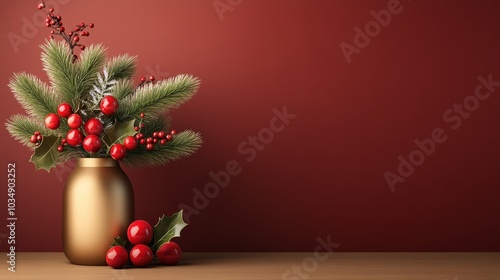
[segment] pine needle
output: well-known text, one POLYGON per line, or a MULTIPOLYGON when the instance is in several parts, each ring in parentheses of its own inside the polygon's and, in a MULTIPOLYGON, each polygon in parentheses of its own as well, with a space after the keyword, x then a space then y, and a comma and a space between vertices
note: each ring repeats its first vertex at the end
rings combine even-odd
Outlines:
POLYGON ((30 137, 35 133, 33 132, 39 131, 43 135, 48 135, 52 133, 40 122, 28 116, 24 115, 17 114, 11 116, 6 123, 6 127, 12 137, 14 138, 24 145, 34 150, 34 144, 30 142, 30 137))

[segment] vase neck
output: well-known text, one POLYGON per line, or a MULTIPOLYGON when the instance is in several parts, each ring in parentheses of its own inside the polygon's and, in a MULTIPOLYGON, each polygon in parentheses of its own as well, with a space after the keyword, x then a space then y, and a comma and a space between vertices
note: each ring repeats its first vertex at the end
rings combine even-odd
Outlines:
POLYGON ((79 158, 77 161, 77 166, 80 167, 115 167, 120 166, 118 162, 111 158, 79 158))

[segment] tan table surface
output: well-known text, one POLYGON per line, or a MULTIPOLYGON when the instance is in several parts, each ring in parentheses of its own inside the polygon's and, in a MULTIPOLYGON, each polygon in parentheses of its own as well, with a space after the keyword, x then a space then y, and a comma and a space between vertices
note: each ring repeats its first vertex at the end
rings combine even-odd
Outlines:
MULTIPOLYGON (((441 280, 500 280, 500 253, 335 253, 328 255, 320 255, 325 260, 318 260, 314 258, 314 253, 185 253, 182 260, 177 266, 169 267, 157 266, 143 269, 135 268, 116 270, 109 267, 92 267, 72 265, 67 261, 62 253, 17 253, 16 273, 7 271, 7 263, 3 261, 0 279, 48 279, 55 280, 59 279, 124 280, 163 279, 286 279, 294 280, 305 279, 336 279, 359 280, 363 279, 414 280, 418 279, 441 280), (302 275, 285 275, 286 271, 292 271, 292 265, 306 265, 305 270, 301 269, 302 275)), ((1 260, 6 260, 5 253, 2 253, 1 260)))

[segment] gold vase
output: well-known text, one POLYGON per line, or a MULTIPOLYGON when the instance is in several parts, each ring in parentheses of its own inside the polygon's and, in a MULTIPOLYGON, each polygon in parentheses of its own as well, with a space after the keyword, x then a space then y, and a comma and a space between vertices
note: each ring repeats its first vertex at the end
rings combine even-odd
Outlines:
POLYGON ((126 237, 127 226, 134 220, 134 196, 131 182, 115 160, 108 158, 82 158, 77 160, 77 164, 68 179, 63 194, 63 246, 65 255, 71 263, 81 265, 106 265, 105 256, 115 236, 126 237))

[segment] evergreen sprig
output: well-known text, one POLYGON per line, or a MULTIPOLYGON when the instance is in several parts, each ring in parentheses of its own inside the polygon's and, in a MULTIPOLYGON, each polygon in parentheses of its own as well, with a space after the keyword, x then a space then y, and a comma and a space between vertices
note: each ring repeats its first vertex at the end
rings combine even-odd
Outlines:
POLYGON ((37 131, 44 135, 49 135, 50 131, 43 125, 43 123, 35 119, 25 115, 15 114, 17 115, 13 115, 7 120, 6 127, 9 133, 17 140, 25 146, 29 147, 30 149, 34 149, 34 145, 30 141, 30 137, 37 131))
POLYGON ((118 79, 131 79, 136 70, 136 57, 128 55, 121 55, 111 59, 107 64, 106 68, 107 68, 109 73, 109 77, 111 80, 118 79))

